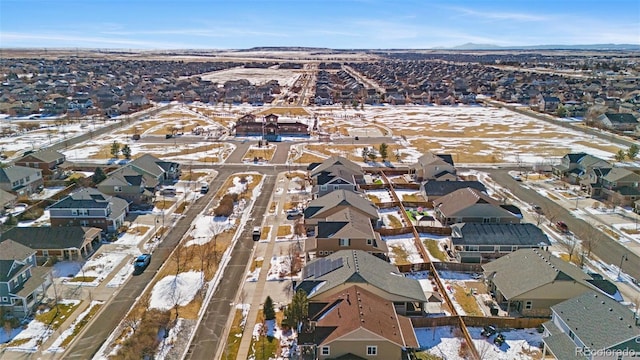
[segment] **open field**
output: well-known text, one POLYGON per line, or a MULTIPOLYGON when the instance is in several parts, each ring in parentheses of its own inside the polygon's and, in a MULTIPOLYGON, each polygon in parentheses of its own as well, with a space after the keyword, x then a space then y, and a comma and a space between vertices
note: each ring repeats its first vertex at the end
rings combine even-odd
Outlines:
POLYGON ((280 86, 292 86, 301 74, 288 70, 253 68, 245 68, 239 67, 237 68, 229 69, 207 74, 201 76, 203 80, 210 80, 214 82, 223 83, 232 80, 245 79, 255 85, 259 85, 264 84, 272 80, 277 80, 280 86))

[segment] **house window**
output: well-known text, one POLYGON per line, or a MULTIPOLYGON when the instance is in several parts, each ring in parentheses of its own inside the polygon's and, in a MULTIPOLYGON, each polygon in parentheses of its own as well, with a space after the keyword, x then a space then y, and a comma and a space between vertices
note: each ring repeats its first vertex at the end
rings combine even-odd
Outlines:
POLYGON ((122 187, 120 186, 114 186, 114 192, 122 192, 122 187))
POLYGON ((328 346, 322 346, 321 349, 321 355, 330 355, 330 347, 328 346))
POLYGON ((78 216, 78 209, 71 209, 71 215, 74 216, 78 216))
POLYGON ((84 220, 80 221, 80 226, 89 226, 89 222, 87 220, 84 220))
POLYGON ((345 247, 350 245, 350 239, 339 239, 339 246, 345 247))
POLYGON ((528 310, 532 309, 532 301, 526 301, 525 304, 525 309, 528 310))
POLYGON ((371 245, 369 246, 373 245, 373 239, 367 239, 367 245, 371 245))
POLYGON ((44 257, 48 257, 49 255, 48 250, 42 250, 42 254, 44 257))
POLYGON ((367 346, 366 351, 367 355, 377 355, 377 346, 367 346))
POLYGON ((339 188, 339 185, 333 185, 333 189, 336 190, 340 189, 339 188))
POLYGON ((30 180, 30 176, 27 176, 26 179, 27 182, 31 181, 30 180))
POLYGON ((78 212, 79 215, 82 216, 87 216, 88 214, 88 210, 86 209, 79 209, 78 212))
POLYGON ((327 186, 325 185, 320 185, 320 189, 321 191, 325 191, 327 190, 327 186))

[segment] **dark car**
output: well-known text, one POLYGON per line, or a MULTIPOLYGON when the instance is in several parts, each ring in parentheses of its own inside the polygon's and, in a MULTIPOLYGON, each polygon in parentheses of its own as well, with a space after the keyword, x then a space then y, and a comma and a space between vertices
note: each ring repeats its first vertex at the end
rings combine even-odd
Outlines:
POLYGON ((151 254, 142 254, 137 257, 134 263, 134 271, 139 273, 143 271, 147 268, 150 263, 151 259, 151 254))
POLYGON ((555 225, 558 230, 563 233, 569 233, 569 229, 567 224, 561 221, 557 221, 555 225))
POLYGON ((481 335, 485 337, 489 337, 495 334, 496 334, 497 331, 495 326, 491 325, 486 325, 488 326, 484 326, 483 330, 481 331, 481 335))

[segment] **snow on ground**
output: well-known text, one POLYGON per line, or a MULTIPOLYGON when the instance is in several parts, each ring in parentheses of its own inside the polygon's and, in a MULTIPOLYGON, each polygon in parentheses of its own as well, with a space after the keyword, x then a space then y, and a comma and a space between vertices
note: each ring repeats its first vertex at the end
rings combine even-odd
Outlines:
POLYGON ((38 200, 50 198, 50 197, 63 190, 65 187, 61 186, 59 187, 45 187, 40 193, 32 194, 29 198, 33 200, 38 200))
POLYGON ((249 68, 237 67, 239 68, 234 68, 201 75, 203 79, 221 83, 232 80, 244 79, 248 80, 251 84, 258 85, 264 84, 272 80, 278 81, 279 85, 288 87, 292 86, 300 75, 300 73, 285 69, 268 68, 268 69, 249 68))
POLYGON ((488 338, 481 336, 482 327, 467 327, 476 348, 481 356, 482 360, 526 360, 537 359, 541 354, 540 344, 542 343, 542 334, 535 329, 517 329, 501 332, 504 336, 506 342, 500 346, 494 344, 495 335, 488 338), (527 355, 538 352, 538 356, 534 357, 527 355))
POLYGON ((402 200, 403 200, 405 196, 409 196, 414 195, 412 196, 420 195, 420 192, 415 190, 408 190, 402 189, 399 189, 395 190, 396 195, 402 200))
POLYGON ((154 355, 154 359, 158 360, 167 358, 169 351, 174 347, 174 343, 178 340, 178 337, 183 326, 184 319, 178 318, 174 326, 170 329, 168 333, 162 332, 162 334, 158 334, 158 338, 163 340, 161 340, 154 355))
MULTIPOLYGON (((278 281, 293 278, 289 274, 291 270, 291 257, 284 255, 286 256, 274 256, 271 258, 269 270, 267 276, 267 281, 278 281)), ((295 277, 299 275, 297 274, 292 276, 295 277)))
POLYGON ((252 182, 252 176, 248 175, 250 176, 246 176, 246 182, 243 183, 241 182, 242 178, 237 176, 233 178, 233 183, 231 187, 230 186, 226 193, 233 194, 240 194, 246 191, 248 184, 252 182))
POLYGON ((78 315, 72 324, 65 330, 62 333, 45 352, 49 352, 58 353, 62 352, 66 349, 61 346, 65 339, 66 339, 74 333, 75 328, 89 313, 93 307, 98 306, 104 303, 103 301, 98 301, 94 300, 85 311, 78 315))
POLYGON ((425 262, 416 246, 414 237, 412 233, 400 235, 394 236, 386 236, 381 238, 385 241, 388 246, 390 250, 389 255, 391 263, 398 263, 397 255, 393 252, 392 248, 399 248, 403 252, 407 254, 406 261, 413 264, 425 262))
POLYGON ((456 327, 450 326, 440 326, 442 327, 424 328, 416 328, 414 329, 420 348, 433 355, 449 360, 463 359, 458 354, 462 340, 461 330, 456 327))
POLYGON ((242 303, 244 304, 236 304, 235 308, 238 309, 242 309, 242 318, 240 323, 240 327, 244 329, 244 327, 246 324, 246 319, 250 309, 250 304, 242 303))
POLYGON ((50 226, 50 214, 49 210, 45 210, 42 216, 35 220, 27 221, 22 221, 17 224, 18 227, 24 227, 45 226, 50 226))
POLYGON ((467 273, 450 271, 442 270, 443 271, 438 271, 438 274, 443 281, 477 281, 479 280, 473 278, 473 274, 471 273, 467 273))
MULTIPOLYGON (((128 229, 128 231, 123 233, 119 233, 117 240, 114 241, 113 244, 120 245, 135 247, 145 238, 146 233, 142 233, 142 230, 140 230, 140 235, 136 229, 139 226, 135 226, 128 229)), ((140 226, 140 228, 147 228, 143 231, 154 231, 147 226, 140 226)))
MULTIPOLYGON (((266 320, 264 323, 267 329, 263 329, 263 323, 256 323, 253 330, 253 337, 256 342, 263 333, 267 336, 279 339, 280 345, 280 356, 274 359, 279 360, 292 358, 290 352, 297 337, 296 333, 291 330, 285 331, 278 327, 275 320, 266 320)), ((251 354, 249 359, 255 359, 255 355, 251 354)), ((255 354, 257 350, 255 347, 252 352, 255 354)), ((276 309, 274 310, 278 311, 280 310, 276 309)), ((255 342, 253 346, 256 346, 255 342)))
POLYGON ((394 201, 391 194, 388 190, 384 189, 382 190, 369 190, 365 191, 365 195, 372 195, 376 197, 379 201, 383 203, 388 202, 392 202, 394 201))
POLYGON ((231 221, 230 218, 224 217, 216 217, 207 215, 199 214, 194 220, 191 225, 192 229, 190 233, 191 238, 184 246, 201 245, 211 241, 214 235, 217 235, 234 226, 234 222, 231 221))
POLYGON ((71 279, 66 281, 67 284, 90 286, 98 286, 102 280, 103 280, 113 271, 115 267, 119 265, 125 257, 129 256, 128 254, 120 253, 100 253, 89 259, 75 275, 74 278, 87 277, 94 277, 95 279, 91 281, 74 281, 71 279))
POLYGON ((173 275, 169 275, 157 282, 154 286, 151 294, 151 298, 149 308, 156 308, 162 310, 168 310, 175 306, 176 302, 180 306, 185 306, 191 301, 202 286, 202 272, 190 271, 179 273, 177 276, 173 275))
MULTIPOLYGON (((20 342, 25 341, 24 343, 14 346, 10 346, 6 347, 6 351, 33 352, 37 351, 39 344, 47 339, 54 331, 42 322, 35 320, 31 320, 28 324, 26 328, 18 329, 19 331, 11 341, 20 342)), ((0 332, 4 332, 4 330, 0 332)))

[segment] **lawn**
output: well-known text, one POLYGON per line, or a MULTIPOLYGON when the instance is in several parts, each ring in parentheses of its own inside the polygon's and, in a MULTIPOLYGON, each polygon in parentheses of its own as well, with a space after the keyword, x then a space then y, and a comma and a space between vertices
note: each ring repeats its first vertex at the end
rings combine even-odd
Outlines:
POLYGON ((63 340, 60 346, 65 347, 72 342, 75 337, 90 320, 94 316, 98 313, 102 305, 98 303, 94 303, 88 313, 79 321, 74 326, 72 334, 63 340))
POLYGON ((401 221, 394 215, 390 214, 386 216, 389 222, 389 226, 392 228, 400 228, 404 227, 401 221))
POLYGON ((241 309, 236 309, 234 317, 228 336, 225 348, 224 355, 224 359, 235 359, 237 355, 242 338, 243 328, 241 324, 243 316, 242 314, 243 310, 241 309))
POLYGON ((254 161, 254 159, 262 159, 266 161, 270 161, 272 158, 275 152, 275 147, 271 147, 267 148, 257 149, 250 148, 246 153, 243 159, 245 161, 254 161))
POLYGON ((271 226, 264 226, 261 233, 260 240, 267 240, 271 229, 271 226))
POLYGON ((455 301, 459 304, 467 315, 474 316, 484 316, 484 313, 480 309, 478 305, 474 296, 470 294, 468 290, 461 286, 457 284, 453 284, 454 294, 455 301))
POLYGON ((424 242, 423 243, 426 248, 427 252, 433 257, 441 261, 448 261, 448 257, 446 253, 440 249, 439 242, 436 240, 426 239, 422 241, 424 242))
POLYGON ((49 310, 35 316, 35 319, 43 323, 48 325, 50 324, 54 330, 58 328, 69 316, 71 314, 76 310, 80 303, 75 304, 71 303, 62 303, 55 305, 49 310))
POLYGON ((310 116, 309 112, 302 107, 271 107, 273 108, 268 108, 256 114, 259 115, 264 115, 273 114, 287 116, 310 116))
POLYGON ((425 202, 425 200, 420 194, 416 193, 417 194, 403 194, 402 197, 402 201, 409 202, 425 202))
MULTIPOLYGON (((266 336, 259 336, 258 339, 252 337, 250 349, 249 358, 252 358, 256 360, 270 360, 276 355, 280 346, 280 342, 277 338, 266 336)), ((259 309, 255 324, 263 323, 264 319, 263 310, 259 309)), ((276 312, 276 322, 277 324, 281 323, 283 316, 283 312, 276 312)))
POLYGON ((172 200, 163 199, 165 200, 156 201, 154 204, 154 206, 158 209, 162 210, 170 208, 176 202, 172 200))
POLYGON ((292 227, 289 225, 280 225, 278 228, 277 236, 280 237, 284 237, 288 236, 292 234, 292 227))
POLYGON ((304 164, 315 163, 319 163, 327 159, 316 155, 312 154, 308 152, 303 152, 302 155, 294 160, 295 163, 304 164))
POLYGON ((392 252, 395 256, 395 264, 399 265, 410 264, 408 260, 408 254, 405 249, 399 246, 390 246, 392 252))

